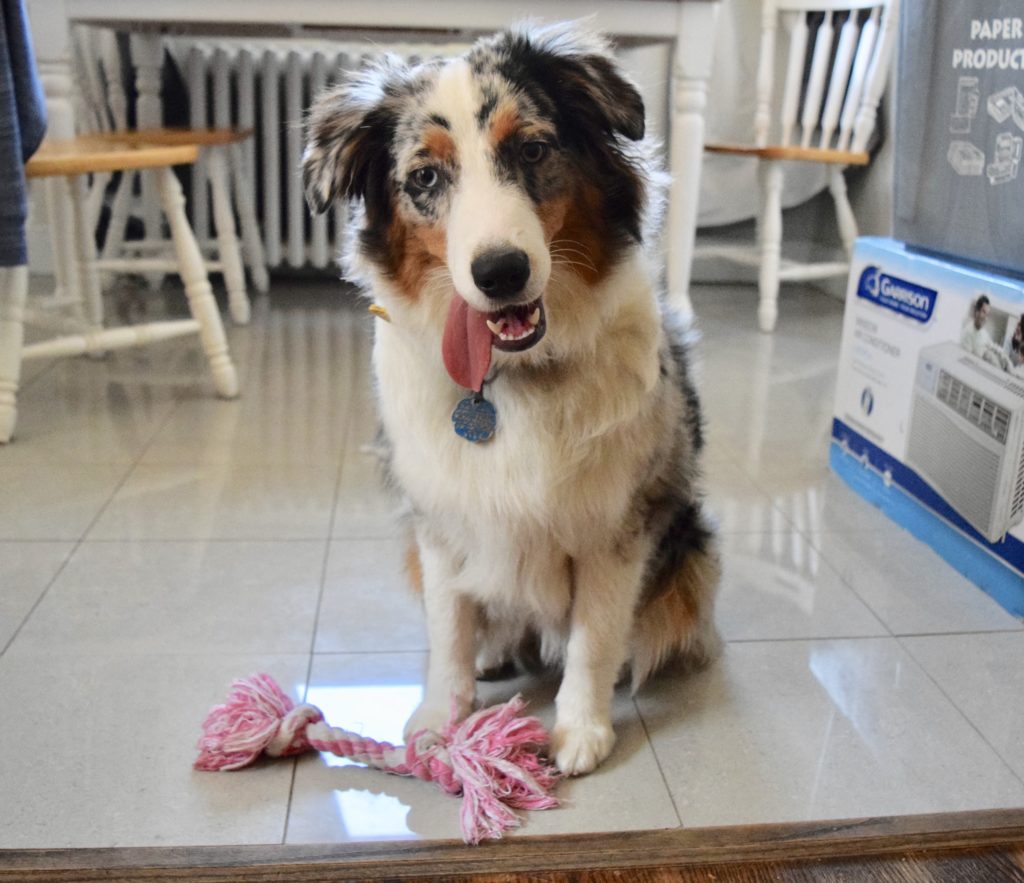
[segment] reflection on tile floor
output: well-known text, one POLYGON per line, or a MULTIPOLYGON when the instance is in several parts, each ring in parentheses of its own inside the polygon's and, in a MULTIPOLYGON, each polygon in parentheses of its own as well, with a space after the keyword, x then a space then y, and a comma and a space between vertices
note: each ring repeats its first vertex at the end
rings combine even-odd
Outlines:
MULTIPOLYGON (((322 705, 331 721, 393 742, 418 699, 426 646, 421 611, 405 587, 397 501, 381 492, 367 450, 375 431, 369 375, 370 322, 338 285, 281 281, 272 298, 257 300, 253 325, 228 330, 245 391, 236 403, 214 399, 201 354, 191 340, 106 358, 42 363, 25 376, 18 441, 0 453, 0 743, 26 747, 0 761, 0 848, 344 841, 458 836, 458 803, 420 782, 390 778, 315 755, 225 775, 195 773, 189 767, 200 720, 234 677, 269 669, 293 695, 322 705)), ((823 294, 786 288, 776 335, 758 334, 750 288, 704 287, 694 294, 703 334, 700 371, 710 442, 706 473, 708 503, 722 534, 724 572, 719 621, 728 645, 720 662, 700 674, 659 678, 634 697, 617 695, 617 751, 596 774, 561 785, 564 808, 528 817, 520 835, 792 820, 1024 805, 1024 756, 1018 735, 1024 722, 1024 626, 831 476, 826 461, 842 306, 823 294)), ((536 713, 551 723, 555 681, 525 677, 480 688, 486 702, 524 691, 536 713)))

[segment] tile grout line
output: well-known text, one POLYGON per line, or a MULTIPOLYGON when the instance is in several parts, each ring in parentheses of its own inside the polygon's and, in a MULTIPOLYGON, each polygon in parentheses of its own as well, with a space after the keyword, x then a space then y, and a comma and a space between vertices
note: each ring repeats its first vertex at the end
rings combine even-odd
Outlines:
POLYGON ((811 535, 801 532, 799 533, 817 553, 820 557, 822 562, 834 572, 840 581, 860 602, 864 607, 882 626, 889 637, 898 639, 897 635, 889 624, 879 611, 865 599, 852 582, 847 579, 844 573, 831 559, 813 539, 811 535))
POLYGON ((0 657, 4 656, 15 641, 25 626, 81 547, 90 532, 109 506, 116 495, 124 486, 141 461, 157 434, 161 431, 181 405, 181 400, 177 398, 163 419, 158 422, 149 438, 124 473, 105 501, 77 539, 72 541, 73 546, 53 577, 47 584, 0 652, 0 657))
POLYGON ((900 647, 956 711, 961 717, 977 734, 1004 766, 1015 780, 1024 787, 1024 779, 991 742, 966 712, 948 693, 925 666, 917 658, 900 636, 896 638, 900 647))
POLYGON ((62 360, 62 357, 57 357, 52 360, 50 365, 40 371, 25 383, 19 383, 17 393, 19 396, 41 380, 45 376, 49 375, 62 360))
MULTIPOLYGON (((309 648, 303 700, 307 697, 316 655, 315 651, 319 628, 319 623, 326 586, 331 551, 334 539, 334 526, 337 514, 341 483, 345 470, 345 463, 354 430, 350 421, 342 438, 336 470, 334 489, 321 569, 320 584, 313 620, 313 626, 309 648)), ((297 757, 292 760, 292 768, 286 805, 281 844, 286 846, 288 836, 299 761, 297 757)), ((354 380, 357 372, 358 358, 358 336, 351 327, 351 319, 347 325, 346 341, 349 349, 349 358, 350 378, 354 380)), ((355 384, 350 382, 348 393, 350 406, 355 390, 355 384)))
MULTIPOLYGON (((1018 628, 1002 629, 955 630, 950 632, 939 631, 935 632, 905 633, 893 629, 883 617, 860 593, 852 581, 847 579, 842 570, 834 564, 831 558, 810 534, 801 534, 822 559, 837 575, 842 583, 849 589, 886 629, 893 638, 937 635, 964 634, 981 634, 1007 632, 1011 633, 1024 629, 1024 621, 1019 622, 1018 628)), ((865 531, 829 531, 824 530, 816 532, 820 535, 832 535, 847 536, 852 533, 865 533, 865 531)), ((971 588, 986 597, 991 598, 981 587, 968 580, 971 588)), ((1009 617, 1017 619, 996 602, 997 606, 1009 617)))
POLYGON ((650 748, 670 802, 677 819, 677 828, 685 828, 675 797, 669 784, 654 742, 651 738, 647 723, 634 696, 630 696, 630 700, 641 724, 647 743, 650 748))

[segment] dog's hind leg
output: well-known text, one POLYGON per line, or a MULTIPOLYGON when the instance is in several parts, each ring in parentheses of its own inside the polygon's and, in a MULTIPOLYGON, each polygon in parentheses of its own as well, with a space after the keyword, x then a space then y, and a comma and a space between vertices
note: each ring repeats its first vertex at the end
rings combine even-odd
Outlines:
POLYGON ((517 672, 516 658, 518 649, 523 640, 524 626, 521 620, 491 615, 486 611, 482 611, 479 617, 478 646, 476 657, 476 676, 478 680, 504 680, 515 676, 517 672))

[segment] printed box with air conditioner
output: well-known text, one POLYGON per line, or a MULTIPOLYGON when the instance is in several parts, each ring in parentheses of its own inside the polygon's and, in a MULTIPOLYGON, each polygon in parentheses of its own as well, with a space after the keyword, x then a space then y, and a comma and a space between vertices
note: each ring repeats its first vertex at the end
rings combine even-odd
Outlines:
POLYGON ((858 240, 853 256, 845 310, 832 435, 832 467, 851 486, 934 549, 1016 615, 1024 616, 1024 281, 914 252, 896 240, 866 237, 858 240))

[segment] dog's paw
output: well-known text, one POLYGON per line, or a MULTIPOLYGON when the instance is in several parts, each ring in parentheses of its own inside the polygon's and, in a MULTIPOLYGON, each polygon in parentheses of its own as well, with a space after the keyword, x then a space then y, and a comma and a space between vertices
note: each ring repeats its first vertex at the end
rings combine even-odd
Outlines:
POLYGON ((565 774, 571 776, 580 775, 590 772, 608 756, 615 742, 615 735, 610 723, 593 720, 569 724, 557 724, 551 735, 551 753, 559 769, 565 774))
POLYGON ((403 730, 404 739, 408 743, 413 735, 422 730, 428 730, 439 733, 450 723, 454 711, 456 721, 461 721, 473 711, 474 703, 472 699, 461 700, 448 698, 442 701, 435 701, 427 697, 421 703, 408 720, 403 730))
POLYGON ((423 701, 406 722, 403 732, 404 738, 407 744, 414 735, 422 730, 428 730, 440 733, 448 723, 451 715, 451 706, 423 701))

